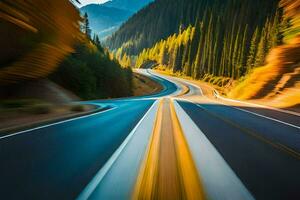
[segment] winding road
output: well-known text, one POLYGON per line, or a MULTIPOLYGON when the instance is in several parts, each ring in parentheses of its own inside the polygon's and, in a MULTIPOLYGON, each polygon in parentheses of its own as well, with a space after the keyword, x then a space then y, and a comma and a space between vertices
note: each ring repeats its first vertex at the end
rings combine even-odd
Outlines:
POLYGON ((0 137, 0 189, 1 199, 63 199, 94 200, 161 199, 165 200, 186 199, 241 200, 254 199, 287 200, 300 199, 300 114, 223 98, 207 86, 197 85, 192 81, 161 75, 149 70, 140 70, 139 72, 161 83, 164 87, 163 91, 157 94, 142 97, 84 102, 109 108, 104 111, 11 134, 0 137))

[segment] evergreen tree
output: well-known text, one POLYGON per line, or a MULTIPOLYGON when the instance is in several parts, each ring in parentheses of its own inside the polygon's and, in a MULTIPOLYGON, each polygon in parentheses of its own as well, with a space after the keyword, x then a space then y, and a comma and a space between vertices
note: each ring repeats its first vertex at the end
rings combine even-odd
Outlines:
POLYGON ((165 43, 163 43, 163 45, 161 49, 161 51, 159 57, 160 61, 158 62, 162 65, 166 65, 168 63, 167 60, 167 51, 165 43))
POLYGON ((258 45, 259 33, 258 28, 256 28, 251 40, 251 43, 246 65, 247 71, 248 72, 252 69, 254 68, 255 64, 255 62, 257 50, 258 47, 256 46, 258 45))
POLYGON ((269 21, 267 20, 261 34, 259 44, 258 43, 258 48, 254 65, 256 67, 262 66, 264 64, 266 55, 267 55, 268 47, 268 32, 267 32, 269 24, 269 21))
POLYGON ((83 33, 85 33, 88 38, 91 38, 91 31, 89 23, 88 15, 86 12, 83 17, 83 33))

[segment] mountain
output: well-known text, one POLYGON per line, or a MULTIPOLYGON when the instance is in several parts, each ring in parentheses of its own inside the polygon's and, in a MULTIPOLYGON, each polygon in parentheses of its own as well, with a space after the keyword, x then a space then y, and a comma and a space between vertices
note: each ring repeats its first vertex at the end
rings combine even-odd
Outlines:
POLYGON ((129 11, 135 12, 139 10, 145 6, 146 5, 153 1, 154 0, 111 0, 113 1, 109 1, 103 4, 104 6, 117 8, 127 10, 131 10, 129 11))
POLYGON ((127 54, 136 55, 146 48, 150 47, 162 39, 166 38, 172 34, 180 32, 179 31, 180 24, 184 29, 190 25, 194 25, 197 19, 200 21, 208 17, 208 13, 213 13, 216 18, 219 16, 223 19, 220 23, 228 25, 224 28, 230 29, 234 23, 236 25, 244 23, 244 25, 248 24, 248 26, 252 28, 249 31, 250 36, 253 33, 256 26, 262 26, 269 15, 274 12, 274 6, 276 8, 278 1, 274 0, 263 1, 259 0, 246 0, 245 2, 236 0, 156 0, 155 2, 151 3, 132 17, 107 41, 107 45, 112 49, 123 48, 127 54))
POLYGON ((90 4, 80 8, 81 13, 87 13, 89 17, 90 25, 92 31, 100 36, 101 40, 104 40, 108 36, 115 32, 121 25, 123 23, 129 19, 132 15, 146 5, 154 0, 113 0, 107 2, 103 4, 90 4))
POLYGON ((80 8, 81 13, 87 13, 89 18, 90 26, 93 32, 94 33, 98 34, 102 40, 109 35, 118 29, 121 24, 125 21, 131 16, 132 16, 133 12, 129 10, 125 10, 117 8, 111 7, 107 7, 103 5, 97 4, 91 4, 80 8))

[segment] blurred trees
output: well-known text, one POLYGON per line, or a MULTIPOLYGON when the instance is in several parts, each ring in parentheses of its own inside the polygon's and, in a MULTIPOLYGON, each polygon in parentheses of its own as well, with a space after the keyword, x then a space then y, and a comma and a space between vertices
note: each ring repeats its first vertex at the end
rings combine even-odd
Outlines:
POLYGON ((30 0, 26 1, 22 0, 2 0, 0 3, 0 16, 1 20, 0 25, 0 42, 1 46, 0 53, 0 84, 8 84, 21 82, 21 81, 34 79, 46 76, 55 70, 59 63, 63 60, 65 56, 74 51, 73 46, 76 40, 81 37, 78 23, 81 19, 77 10, 72 3, 66 0, 30 0))
POLYGON ((263 67, 255 68, 252 73, 248 75, 248 77, 232 90, 229 95, 234 98, 246 99, 255 98, 265 98, 272 105, 283 107, 290 107, 300 105, 300 44, 300 0, 280 0, 280 7, 284 10, 277 13, 273 22, 269 20, 265 25, 262 31, 261 37, 258 48, 258 57, 263 53, 262 48, 268 49, 272 49, 268 55, 263 67), (263 40, 265 44, 261 44, 263 40))

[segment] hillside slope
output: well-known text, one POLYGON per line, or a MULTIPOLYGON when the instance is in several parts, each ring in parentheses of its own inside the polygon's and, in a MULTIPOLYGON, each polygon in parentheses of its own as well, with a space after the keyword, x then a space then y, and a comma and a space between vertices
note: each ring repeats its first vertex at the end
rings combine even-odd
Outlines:
MULTIPOLYGON (((256 25, 262 25, 265 21, 266 17, 273 11, 278 1, 263 1, 256 0, 250 1, 216 0, 157 0, 140 11, 126 22, 107 42, 107 45, 112 49, 117 49, 122 47, 124 52, 130 55, 136 55, 141 52, 144 48, 149 48, 157 42, 170 36, 171 34, 178 33, 180 25, 184 28, 195 24, 196 19, 201 20, 207 15, 207 12, 214 12, 217 18, 218 15, 224 16, 222 23, 228 24, 228 30, 233 26, 229 25, 234 23, 235 16, 238 23, 250 24, 248 26, 254 29, 256 25)), ((250 34, 255 31, 250 29, 250 34)))
POLYGON ((82 14, 87 13, 89 17, 90 25, 92 32, 99 35, 101 40, 104 40, 113 33, 118 30, 119 27, 126 21, 136 12, 154 0, 113 0, 102 4, 90 4, 82 7, 80 10, 82 14))
POLYGON ((291 1, 289 0, 282 0, 281 3, 285 10, 284 16, 290 19, 291 26, 285 30, 285 44, 273 49, 271 53, 268 55, 267 64, 263 67, 258 68, 244 81, 235 88, 229 95, 231 98, 248 99, 262 99, 272 105, 281 107, 300 106, 300 0, 291 1))

